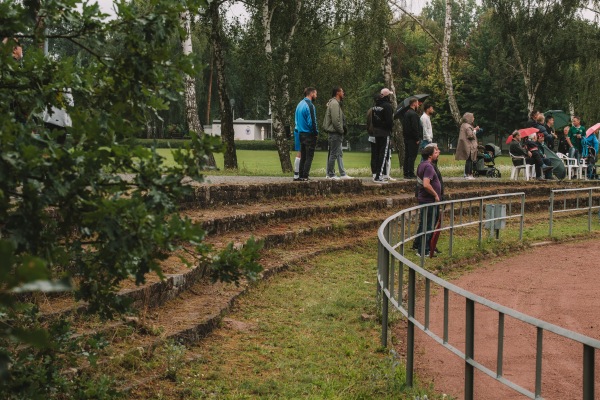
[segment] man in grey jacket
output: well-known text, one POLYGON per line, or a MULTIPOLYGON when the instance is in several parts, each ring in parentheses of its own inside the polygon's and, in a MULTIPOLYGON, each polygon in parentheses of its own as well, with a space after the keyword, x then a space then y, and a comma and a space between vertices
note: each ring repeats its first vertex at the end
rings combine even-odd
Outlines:
POLYGON ((329 152, 327 164, 327 179, 352 179, 352 177, 348 176, 344 168, 343 161, 342 143, 344 135, 347 133, 347 127, 345 117, 341 107, 341 102, 343 101, 345 93, 341 87, 338 86, 333 88, 332 97, 328 102, 323 124, 323 128, 328 135, 329 152), (340 177, 335 176, 335 161, 337 160, 340 177))

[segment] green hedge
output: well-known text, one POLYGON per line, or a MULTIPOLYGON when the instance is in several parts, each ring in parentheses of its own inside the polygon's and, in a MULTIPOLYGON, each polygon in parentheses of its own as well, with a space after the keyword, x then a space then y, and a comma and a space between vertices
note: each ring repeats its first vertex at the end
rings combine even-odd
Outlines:
MULTIPOLYGON (((180 148, 186 143, 190 141, 186 139, 138 139, 138 143, 146 147, 156 146, 156 148, 180 148)), ((255 141, 245 140, 235 141, 236 150, 276 150, 276 146, 274 140, 266 140, 262 141, 258 140, 255 141)), ((291 149, 293 149, 293 143, 291 143, 291 149)))

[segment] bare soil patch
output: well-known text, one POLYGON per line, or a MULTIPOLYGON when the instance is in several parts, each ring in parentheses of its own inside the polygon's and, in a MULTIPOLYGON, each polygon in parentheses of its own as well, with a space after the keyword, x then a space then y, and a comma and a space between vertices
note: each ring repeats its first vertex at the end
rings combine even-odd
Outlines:
MULTIPOLYGON (((495 302, 548 322, 600 340, 600 292, 598 288, 600 273, 598 262, 600 251, 596 239, 562 244, 546 244, 526 250, 512 257, 497 258, 479 266, 472 272, 452 281, 456 285, 495 302)), ((582 369, 583 347, 545 330, 544 335, 542 396, 546 399, 582 398, 582 369)), ((432 381, 438 391, 462 399, 464 395, 464 363, 451 353, 434 342, 417 328, 416 341, 417 346, 416 361, 418 375, 432 381)), ((504 376, 533 392, 535 387, 536 329, 506 316, 504 347, 504 376)), ((492 370, 496 368, 498 314, 484 307, 476 305, 475 359, 492 370)), ((524 397, 484 374, 476 371, 474 393, 476 399, 519 399, 524 397)), ((464 299, 450 295, 450 306, 449 343, 464 352, 465 310, 464 299)), ((443 331, 443 292, 439 289, 431 301, 431 330, 442 337, 443 331)), ((600 371, 600 357, 596 357, 596 371, 600 371)), ((596 387, 600 387, 600 373, 596 373, 596 387)), ((417 305, 419 313, 423 313, 422 299, 417 305)))

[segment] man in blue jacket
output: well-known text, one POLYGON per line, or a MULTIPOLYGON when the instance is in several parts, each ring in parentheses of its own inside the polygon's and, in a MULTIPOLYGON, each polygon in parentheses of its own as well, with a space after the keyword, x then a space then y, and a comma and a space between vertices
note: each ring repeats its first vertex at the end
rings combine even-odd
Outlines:
POLYGON ((296 129, 299 133, 300 137, 300 149, 301 155, 300 159, 299 176, 295 181, 308 181, 317 141, 318 134, 316 114, 316 109, 313 103, 317 96, 317 90, 312 87, 307 87, 304 91, 305 98, 298 103, 295 113, 295 123, 296 129))

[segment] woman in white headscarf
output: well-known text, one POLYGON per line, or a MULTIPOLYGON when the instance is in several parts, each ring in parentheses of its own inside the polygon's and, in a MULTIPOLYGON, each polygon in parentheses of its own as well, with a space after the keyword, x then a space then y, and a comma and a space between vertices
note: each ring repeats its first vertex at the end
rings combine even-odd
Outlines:
POLYGON ((466 179, 474 179, 473 174, 473 164, 477 159, 477 152, 478 144, 476 136, 476 133, 479 127, 474 127, 474 114, 466 112, 462 118, 462 124, 460 128, 457 149, 455 155, 455 160, 465 160, 465 167, 464 171, 466 179))

